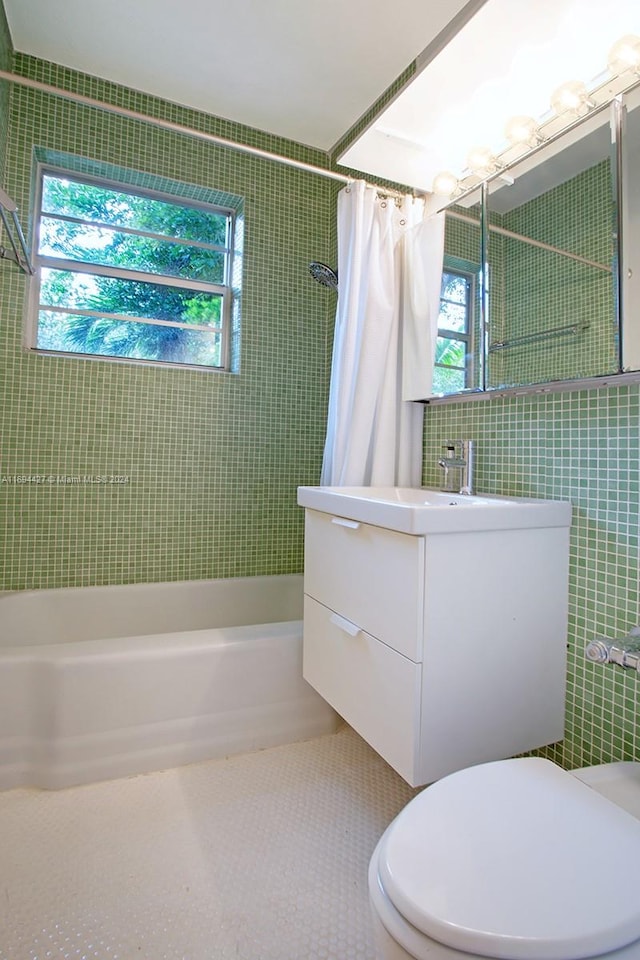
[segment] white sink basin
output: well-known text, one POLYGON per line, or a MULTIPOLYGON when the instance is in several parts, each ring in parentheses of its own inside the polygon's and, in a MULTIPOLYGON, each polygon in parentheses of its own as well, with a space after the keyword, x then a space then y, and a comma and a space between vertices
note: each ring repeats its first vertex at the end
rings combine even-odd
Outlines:
POLYGON ((561 501, 491 496, 467 496, 420 488, 388 487, 354 487, 302 486, 298 489, 298 505, 341 517, 411 534, 438 533, 540 527, 569 526, 571 522, 571 503, 561 501))

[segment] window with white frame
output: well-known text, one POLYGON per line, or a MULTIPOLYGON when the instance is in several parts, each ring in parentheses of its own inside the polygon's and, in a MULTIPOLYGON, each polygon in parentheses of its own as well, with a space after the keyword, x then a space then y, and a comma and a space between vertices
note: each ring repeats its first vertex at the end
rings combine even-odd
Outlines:
POLYGON ((52 169, 40 168, 34 243, 36 273, 30 293, 28 345, 37 351, 227 370, 230 364, 230 338, 232 257, 234 246, 234 210, 52 169))
POLYGON ((473 352, 476 287, 476 271, 471 264, 467 265, 446 256, 442 277, 433 387, 434 394, 448 394, 461 391, 473 384, 473 352))

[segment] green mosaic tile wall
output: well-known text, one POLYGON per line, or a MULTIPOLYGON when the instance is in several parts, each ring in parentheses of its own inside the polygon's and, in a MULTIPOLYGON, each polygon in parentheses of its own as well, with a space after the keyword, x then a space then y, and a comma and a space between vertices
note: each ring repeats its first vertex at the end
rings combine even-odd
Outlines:
MULTIPOLYGON (((573 505, 573 524, 571 534, 568 674, 566 735, 564 741, 542 752, 566 767, 623 759, 640 759, 640 706, 638 674, 612 666, 598 666, 584 660, 585 644, 597 635, 622 636, 639 621, 639 444, 640 386, 625 387, 463 403, 426 407, 423 485, 438 487, 440 480, 437 464, 443 439, 472 438, 477 441, 476 489, 483 492, 570 500, 573 505)), ((522 667, 526 671, 526 650, 522 667)))
POLYGON ((456 206, 451 207, 451 211, 468 217, 472 217, 478 220, 478 225, 463 222, 447 214, 445 218, 445 230, 444 249, 445 255, 454 257, 480 265, 482 260, 481 251, 480 206, 477 205, 469 210, 456 206))
MULTIPOLYGON (((0 270, 0 363, 2 435, 3 589, 287 573, 302 570, 302 512, 296 505, 296 485, 318 481, 323 446, 332 325, 335 295, 309 278, 308 263, 314 259, 332 262, 335 256, 335 197, 339 183, 38 93, 13 85, 5 186, 25 212, 29 209, 34 149, 64 152, 244 197, 245 233, 241 368, 238 375, 31 355, 21 347, 26 278, 9 263, 0 270), (109 485, 66 482, 66 477, 129 476, 128 483, 109 485), (63 478, 55 483, 11 483, 7 478, 34 476, 63 478)), ((13 70, 51 83, 228 136, 317 163, 318 152, 186 110, 17 54, 13 70)))
MULTIPOLYGON (((9 119, 9 84, 5 81, 0 81, 0 184, 4 178, 6 147, 9 119)), ((11 71, 13 58, 13 51, 4 6, 0 2, 0 70, 11 71)))

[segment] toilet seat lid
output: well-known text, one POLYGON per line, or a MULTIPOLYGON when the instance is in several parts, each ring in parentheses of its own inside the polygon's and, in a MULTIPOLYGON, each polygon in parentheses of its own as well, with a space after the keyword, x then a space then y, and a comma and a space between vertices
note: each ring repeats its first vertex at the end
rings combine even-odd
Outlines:
POLYGON ((378 866, 378 880, 392 904, 419 931, 451 948, 484 956, 517 960, 573 960, 616 950, 640 938, 640 821, 549 761, 537 758, 524 758, 485 764, 459 771, 428 787, 405 808, 388 829, 381 844, 378 866))

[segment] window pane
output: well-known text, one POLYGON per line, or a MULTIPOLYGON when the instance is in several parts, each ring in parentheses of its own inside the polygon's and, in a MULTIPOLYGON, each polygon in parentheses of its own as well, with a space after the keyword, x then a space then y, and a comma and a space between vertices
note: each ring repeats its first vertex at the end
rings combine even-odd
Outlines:
POLYGON ((433 379, 433 391, 437 394, 448 394, 462 391, 466 387, 464 371, 439 367, 435 367, 433 379))
POLYGON ((436 352, 435 357, 436 363, 454 367, 462 368, 463 372, 465 366, 467 347, 466 342, 438 336, 436 344, 436 352))
POLYGON ((441 302, 438 324, 439 329, 448 329, 460 333, 467 332, 468 328, 468 312, 466 306, 454 304, 446 302, 441 302))
POLYGON ((141 236, 128 234, 84 224, 79 224, 43 217, 41 221, 39 253, 45 256, 58 257, 81 262, 100 264, 162 275, 202 280, 220 284, 224 283, 225 254, 195 246, 189 246, 141 236))
POLYGON ((468 299, 469 280, 461 275, 444 272, 442 277, 441 296, 442 297, 460 304, 466 304, 468 299))
POLYGON ((39 349, 65 353, 193 365, 224 369, 229 362, 229 345, 226 322, 229 311, 236 319, 238 306, 228 282, 231 271, 240 274, 232 259, 233 209, 237 199, 229 198, 229 210, 172 196, 150 193, 125 185, 84 181, 73 174, 42 172, 41 205, 38 214, 38 272, 34 283, 39 292, 32 329, 39 349))
POLYGON ((227 241, 227 214, 184 206, 184 202, 172 202, 134 195, 109 188, 49 175, 44 175, 42 209, 44 213, 61 214, 113 225, 148 231, 168 236, 225 246, 227 241))
POLYGON ((86 354, 199 365, 217 367, 221 366, 221 335, 216 332, 209 333, 143 323, 63 314, 41 311, 39 317, 37 347, 41 349, 86 354))
POLYGON ((222 323, 222 296, 192 291, 177 287, 52 269, 43 269, 41 273, 41 307, 60 306, 71 311, 75 308, 113 314, 217 327, 222 323))

